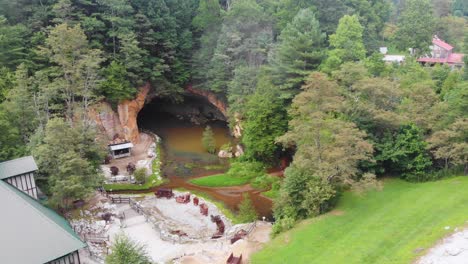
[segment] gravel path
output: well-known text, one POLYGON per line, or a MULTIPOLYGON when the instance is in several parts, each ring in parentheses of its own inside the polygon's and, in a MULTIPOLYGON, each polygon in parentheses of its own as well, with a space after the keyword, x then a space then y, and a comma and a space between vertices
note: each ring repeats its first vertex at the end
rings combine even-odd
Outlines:
POLYGON ((468 228, 463 230, 455 233, 445 238, 437 245, 428 251, 427 255, 420 258, 416 263, 421 264, 468 264, 468 228))

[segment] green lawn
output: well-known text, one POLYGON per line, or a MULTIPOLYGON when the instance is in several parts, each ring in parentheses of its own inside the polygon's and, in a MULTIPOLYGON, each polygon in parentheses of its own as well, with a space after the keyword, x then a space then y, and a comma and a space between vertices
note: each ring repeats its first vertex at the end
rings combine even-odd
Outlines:
POLYGON ((262 191, 262 195, 271 199, 276 199, 279 195, 279 190, 270 189, 270 190, 263 192, 262 191))
POLYGON ((253 177, 236 177, 226 174, 215 174, 217 175, 213 175, 194 179, 190 180, 190 183, 200 186, 213 187, 219 187, 236 186, 243 185, 249 183, 252 178, 253 177))
POLYGON ((278 236, 269 243, 264 249, 253 256, 252 263, 380 263, 409 263, 420 255, 426 253, 420 249, 428 249, 446 234, 453 232, 454 227, 464 225, 468 219, 468 177, 457 177, 434 182, 414 184, 395 179, 385 180, 383 190, 379 191, 371 191, 365 194, 345 193, 334 211, 323 216, 303 221, 295 228, 278 236), (450 230, 445 230, 445 226, 450 226, 450 230))
POLYGON ((166 181, 165 179, 159 179, 157 175, 153 174, 148 177, 148 178, 145 184, 120 183, 106 184, 104 184, 104 189, 107 191, 117 191, 136 190, 148 190, 152 188, 160 185, 166 181))

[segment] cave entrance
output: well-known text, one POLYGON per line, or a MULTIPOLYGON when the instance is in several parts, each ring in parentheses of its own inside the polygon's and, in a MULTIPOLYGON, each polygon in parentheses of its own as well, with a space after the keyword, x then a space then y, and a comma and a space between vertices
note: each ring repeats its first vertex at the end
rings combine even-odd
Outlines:
POLYGON ((218 151, 224 145, 233 141, 225 116, 220 111, 203 97, 195 95, 185 95, 182 102, 178 103, 168 99, 162 98, 155 98, 140 111, 137 121, 140 129, 155 133, 162 138, 163 156, 163 174, 166 176, 192 176, 212 174, 224 170, 227 165, 225 161, 212 154, 207 153, 202 144, 202 135, 204 130, 208 125, 212 128, 218 151))

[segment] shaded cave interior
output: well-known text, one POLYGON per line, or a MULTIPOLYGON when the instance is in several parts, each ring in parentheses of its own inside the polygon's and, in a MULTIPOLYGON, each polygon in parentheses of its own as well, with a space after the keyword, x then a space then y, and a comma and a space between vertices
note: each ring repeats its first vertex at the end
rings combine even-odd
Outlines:
POLYGON ((155 97, 145 105, 139 113, 137 120, 140 130, 154 133, 162 139, 163 156, 164 160, 163 164, 163 172, 165 176, 196 176, 206 172, 196 168, 200 168, 213 165, 221 167, 226 163, 218 158, 216 154, 211 154, 207 152, 202 143, 202 136, 206 126, 210 126, 213 132, 217 150, 227 143, 232 143, 232 139, 226 118, 220 110, 206 99, 201 96, 190 94, 184 94, 183 100, 179 102, 166 98, 155 97))

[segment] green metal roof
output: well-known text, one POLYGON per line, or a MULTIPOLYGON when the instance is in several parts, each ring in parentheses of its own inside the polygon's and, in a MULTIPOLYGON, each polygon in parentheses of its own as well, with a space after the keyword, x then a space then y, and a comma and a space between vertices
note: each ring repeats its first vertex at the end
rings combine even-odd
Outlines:
POLYGON ((38 168, 32 156, 28 156, 20 158, 3 162, 0 163, 0 180, 3 179, 8 178, 19 175, 38 170, 38 168))
POLYGON ((2 215, 0 219, 0 263, 30 264, 45 263, 61 257, 73 252, 86 246, 72 229, 67 220, 57 214, 52 210, 42 205, 36 200, 7 183, 0 180, 0 211, 2 215))

